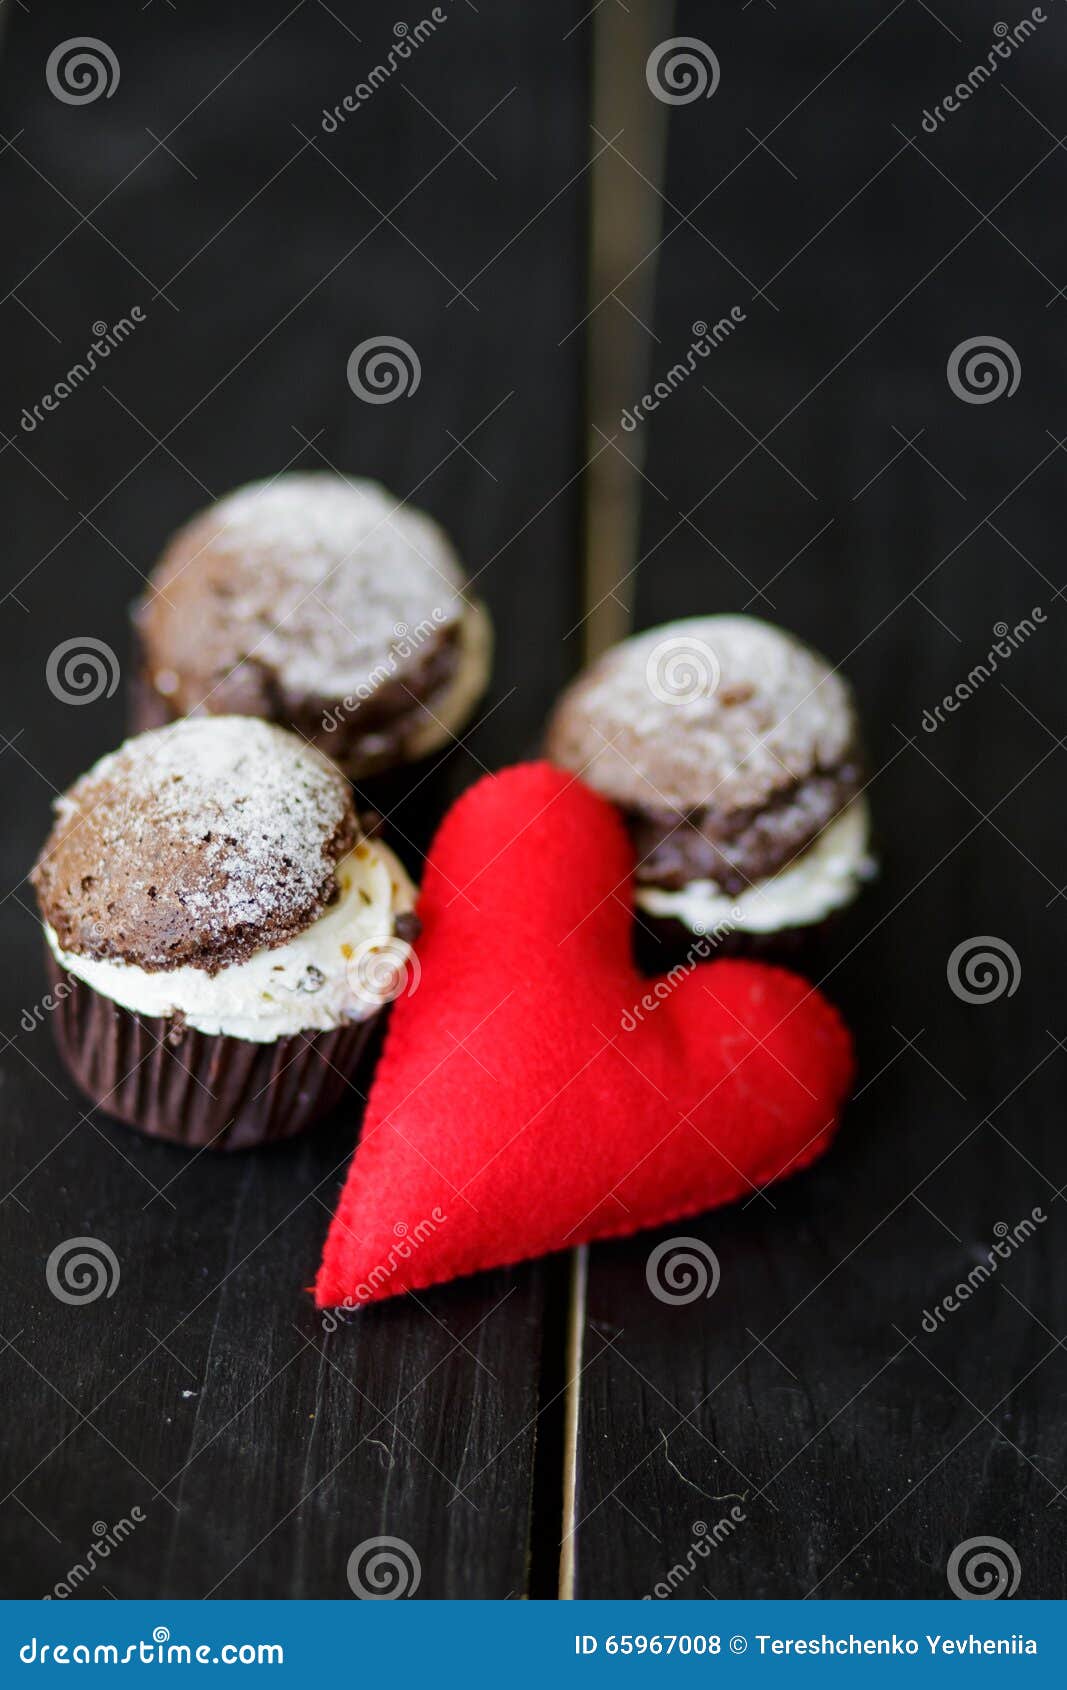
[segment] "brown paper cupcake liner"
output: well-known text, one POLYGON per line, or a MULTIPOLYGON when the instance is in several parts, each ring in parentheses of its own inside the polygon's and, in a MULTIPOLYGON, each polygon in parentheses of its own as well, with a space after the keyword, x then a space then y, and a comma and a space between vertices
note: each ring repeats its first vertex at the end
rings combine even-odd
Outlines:
POLYGON ((378 1016, 330 1030, 291 1035, 266 1045, 224 1035, 208 1035, 180 1024, 179 1018, 143 1017, 121 1007, 62 969, 49 949, 46 962, 53 990, 63 983, 52 1018, 59 1050, 73 1078, 100 1109, 144 1133, 194 1149, 238 1150, 290 1137, 306 1129, 340 1102, 346 1093, 378 1016))

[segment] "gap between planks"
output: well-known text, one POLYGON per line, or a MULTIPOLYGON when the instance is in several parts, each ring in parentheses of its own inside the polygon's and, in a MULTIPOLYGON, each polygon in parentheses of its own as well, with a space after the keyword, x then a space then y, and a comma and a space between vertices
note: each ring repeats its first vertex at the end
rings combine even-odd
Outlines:
MULTIPOLYGON (((618 8, 598 8, 594 22, 591 152, 597 155, 591 171, 591 216, 587 337, 587 471, 584 478, 583 659, 587 663, 631 631, 633 611, 633 571, 638 555, 642 484, 638 441, 620 436, 620 412, 645 390, 653 345, 656 261, 649 257, 661 238, 667 107, 649 95, 644 69, 651 49, 669 34, 675 9, 670 0, 657 0, 628 14, 618 8)), ((558 1598, 573 1600, 577 1573, 577 1527, 578 1455, 589 1252, 585 1245, 572 1254, 566 1339, 561 1534, 558 1576, 558 1598)))

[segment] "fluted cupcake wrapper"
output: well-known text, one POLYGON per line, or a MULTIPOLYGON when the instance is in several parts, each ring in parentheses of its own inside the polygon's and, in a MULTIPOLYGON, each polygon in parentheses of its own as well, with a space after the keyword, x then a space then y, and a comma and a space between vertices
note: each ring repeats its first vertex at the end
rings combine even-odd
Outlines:
POLYGON ((304 1130, 338 1104, 347 1092, 378 1015, 334 1029, 287 1036, 266 1045, 224 1035, 208 1035, 165 1018, 143 1017, 121 1007, 65 971, 48 950, 47 964, 56 1004, 52 1019, 59 1050, 72 1076, 100 1109, 144 1133, 195 1149, 238 1150, 290 1137, 304 1130))

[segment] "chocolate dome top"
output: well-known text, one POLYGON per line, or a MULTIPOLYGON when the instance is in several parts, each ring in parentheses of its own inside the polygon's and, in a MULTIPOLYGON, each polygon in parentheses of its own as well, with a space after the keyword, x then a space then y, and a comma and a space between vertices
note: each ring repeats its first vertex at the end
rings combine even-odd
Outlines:
POLYGON ((306 928, 335 896, 335 865, 357 839, 358 827, 349 786, 332 764, 289 732, 249 717, 190 718, 130 740, 95 764, 56 804, 56 823, 31 876, 43 916, 63 949, 82 956, 117 959, 153 971, 191 963, 212 972, 263 947, 280 944, 306 928))
POLYGON ((687 815, 710 807, 720 816, 759 808, 857 755, 858 729, 849 687, 818 654, 784 631, 751 617, 727 615, 686 619, 646 631, 612 648, 564 693, 549 726, 546 749, 552 761, 579 772, 588 783, 625 809, 687 815))
POLYGON ((419 626, 436 639, 460 620, 464 573, 443 531, 428 516, 400 504, 376 483, 325 473, 284 475, 237 490, 191 520, 169 542, 136 613, 153 684, 179 715, 199 708, 286 717, 308 700, 330 703, 380 685, 383 669, 401 681, 420 666, 419 642, 406 639, 419 626))

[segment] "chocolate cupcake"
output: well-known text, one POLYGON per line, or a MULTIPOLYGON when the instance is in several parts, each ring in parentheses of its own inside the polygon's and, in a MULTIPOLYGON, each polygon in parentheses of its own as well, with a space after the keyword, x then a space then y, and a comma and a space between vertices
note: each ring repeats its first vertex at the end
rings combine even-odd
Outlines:
POLYGON ((425 515, 399 504, 377 484, 326 473, 284 475, 237 490, 194 518, 172 538, 134 611, 138 680, 134 693, 134 729, 141 730, 192 714, 256 716, 295 729, 356 780, 428 755, 444 746, 468 721, 487 684, 492 642, 487 612, 465 594, 465 575, 443 531, 425 515))
POLYGON ((816 653, 782 630, 744 616, 711 616, 675 622, 628 639, 601 658, 563 694, 550 723, 546 748, 549 759, 577 774, 621 809, 637 850, 635 904, 674 937, 705 936, 729 949, 768 949, 766 942, 810 930, 850 903, 873 870, 858 721, 850 688, 816 653))
POLYGON ((31 875, 44 921, 52 983, 65 982, 53 1020, 61 1051, 75 1079, 100 1108, 149 1134, 191 1146, 235 1149, 300 1132, 341 1098, 382 1003, 395 996, 406 967, 415 890, 387 847, 362 835, 347 780, 327 759, 285 730, 253 719, 231 716, 190 719, 132 739, 100 761, 57 801, 55 825, 31 875))

